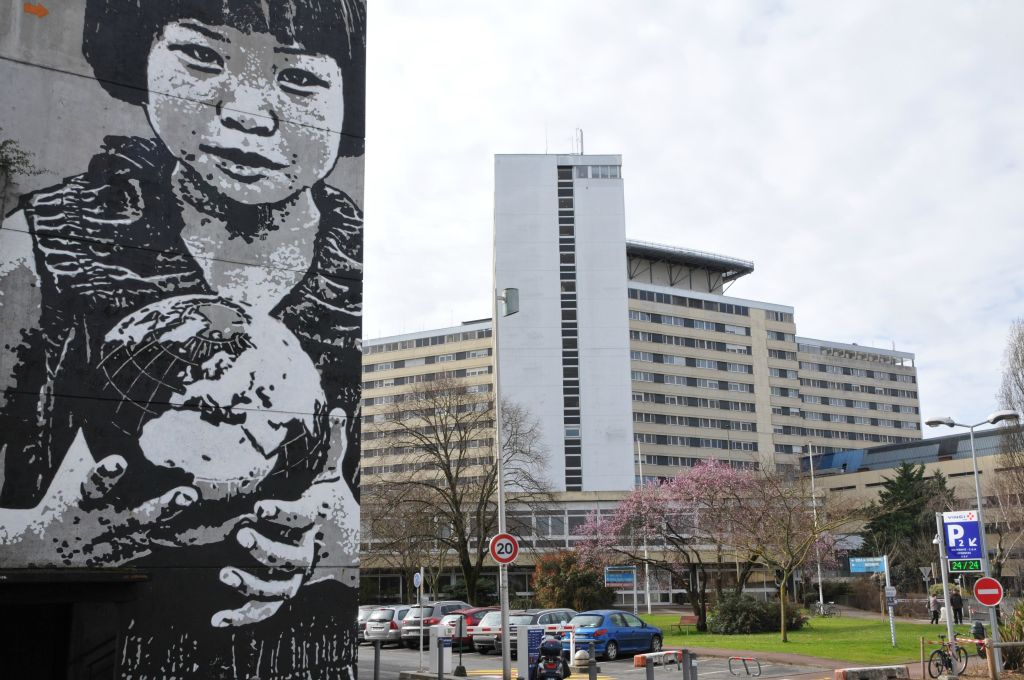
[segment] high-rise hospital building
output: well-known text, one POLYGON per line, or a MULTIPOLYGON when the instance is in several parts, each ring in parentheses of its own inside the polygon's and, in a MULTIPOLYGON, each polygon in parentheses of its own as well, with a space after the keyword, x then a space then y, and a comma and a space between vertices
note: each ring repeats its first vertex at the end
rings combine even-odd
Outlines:
MULTIPOLYGON (((834 452, 921 439, 921 426, 914 354, 799 336, 792 306, 725 296, 729 284, 755 270, 753 262, 682 247, 627 240, 621 157, 616 155, 498 155, 495 160, 495 233, 497 288, 518 288, 520 312, 498 320, 501 397, 525 406, 540 422, 552 488, 567 492, 611 492, 632 489, 643 478, 665 478, 711 457, 738 466, 799 466, 800 454, 834 452)), ((364 341, 364 422, 371 422, 412 385, 440 374, 463 377, 479 391, 493 390, 495 342, 490 318, 453 327, 364 341)), ((363 440, 363 482, 371 483, 402 457, 371 437, 363 440)))

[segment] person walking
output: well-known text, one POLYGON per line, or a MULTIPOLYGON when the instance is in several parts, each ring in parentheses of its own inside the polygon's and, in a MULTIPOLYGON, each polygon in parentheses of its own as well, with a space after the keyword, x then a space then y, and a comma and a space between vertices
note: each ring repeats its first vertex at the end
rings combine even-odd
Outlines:
POLYGON ((931 594, 928 601, 928 607, 931 618, 930 624, 939 624, 940 611, 942 606, 940 600, 936 594, 931 594))
POLYGON ((954 620, 954 624, 958 625, 963 623, 963 599, 960 593, 959 589, 954 589, 953 593, 950 596, 950 605, 953 610, 954 620))

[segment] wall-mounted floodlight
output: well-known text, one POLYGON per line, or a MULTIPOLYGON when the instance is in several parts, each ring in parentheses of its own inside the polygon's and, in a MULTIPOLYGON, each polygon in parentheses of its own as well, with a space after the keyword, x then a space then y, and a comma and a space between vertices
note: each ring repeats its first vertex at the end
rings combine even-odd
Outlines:
POLYGON ((510 316, 517 313, 519 310, 519 288, 507 288, 502 291, 500 298, 504 303, 504 311, 503 316, 510 316))

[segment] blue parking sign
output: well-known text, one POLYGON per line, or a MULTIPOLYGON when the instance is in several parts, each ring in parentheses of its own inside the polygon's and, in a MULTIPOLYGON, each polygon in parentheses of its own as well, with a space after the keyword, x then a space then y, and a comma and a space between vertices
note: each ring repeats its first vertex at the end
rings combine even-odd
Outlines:
POLYGON ((983 558, 980 538, 980 530, 977 511, 970 510, 966 511, 946 512, 942 513, 946 554, 948 559, 976 559, 980 560, 983 558))

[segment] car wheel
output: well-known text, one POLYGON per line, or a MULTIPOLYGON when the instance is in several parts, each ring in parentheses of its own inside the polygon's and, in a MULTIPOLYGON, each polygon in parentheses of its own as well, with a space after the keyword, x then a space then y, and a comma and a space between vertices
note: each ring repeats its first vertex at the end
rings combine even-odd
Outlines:
POLYGON ((662 639, 659 635, 654 635, 651 640, 650 649, 651 652, 660 652, 662 648, 662 639))
POLYGON ((604 655, 606 660, 613 661, 617 659, 619 654, 619 649, 617 643, 614 641, 609 641, 606 646, 605 654, 604 655))
POLYGON ((409 649, 415 649, 417 646, 417 642, 412 640, 408 640, 410 641, 405 641, 405 646, 409 649))
POLYGON ((477 647, 476 650, 479 654, 484 655, 486 655, 490 653, 490 649, 486 647, 477 647))

